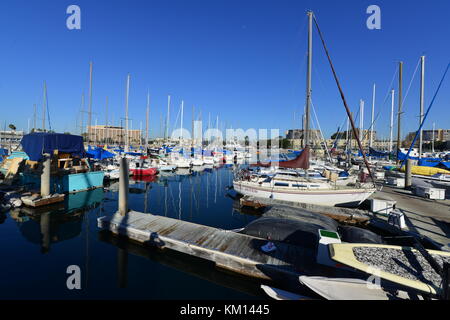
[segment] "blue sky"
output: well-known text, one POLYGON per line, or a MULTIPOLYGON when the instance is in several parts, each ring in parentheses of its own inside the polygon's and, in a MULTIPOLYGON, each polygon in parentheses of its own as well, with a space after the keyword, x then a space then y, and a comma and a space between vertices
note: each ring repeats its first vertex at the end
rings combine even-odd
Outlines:
MULTIPOLYGON (((1 77, 0 82, 0 126, 11 123, 26 130, 33 116, 33 103, 38 104, 40 126, 43 95, 43 80, 47 82, 52 129, 77 133, 82 92, 88 93, 89 79, 89 60, 94 62, 93 87, 93 122, 105 123, 105 98, 109 97, 109 120, 117 124, 124 115, 126 75, 131 73, 130 114, 134 128, 139 128, 141 120, 144 127, 147 89, 151 95, 150 127, 152 136, 160 134, 160 119, 165 117, 168 93, 172 96, 171 127, 175 122, 181 101, 185 101, 185 123, 190 127, 192 105, 207 120, 210 112, 212 121, 219 115, 221 127, 262 128, 279 128, 282 132, 289 128, 301 126, 299 115, 303 110, 305 98, 307 22, 306 12, 309 8, 315 12, 329 49, 349 104, 356 113, 360 99, 366 100, 365 127, 370 125, 369 117, 373 82, 377 84, 376 111, 382 112, 374 128, 387 139, 389 125, 390 99, 383 104, 399 60, 404 61, 404 94, 407 89, 420 56, 426 54, 426 108, 450 58, 450 42, 446 40, 450 30, 450 2, 445 0, 415 1, 408 0, 382 1, 347 0, 343 1, 230 0, 126 1, 43 0, 39 1, 5 0, 0 3, 0 32, 2 43, 0 54, 1 77), (366 26, 366 7, 375 3, 381 7, 381 30, 369 30, 366 26), (72 3, 81 7, 81 30, 67 30, 66 25, 66 9, 72 3)), ((346 119, 344 109, 316 31, 314 31, 313 82, 313 101, 322 128, 327 137, 346 119)), ((446 81, 425 126, 430 129, 433 121, 437 127, 450 128, 450 77, 446 81)), ((403 134, 418 128, 420 72, 417 72, 404 106, 403 134)))

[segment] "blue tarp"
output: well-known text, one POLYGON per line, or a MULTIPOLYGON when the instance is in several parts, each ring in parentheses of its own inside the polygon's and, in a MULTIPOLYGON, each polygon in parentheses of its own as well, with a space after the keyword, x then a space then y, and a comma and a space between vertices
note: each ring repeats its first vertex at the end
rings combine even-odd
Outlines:
POLYGON ((425 159, 421 159, 418 161, 418 165, 420 166, 435 167, 447 169, 450 169, 450 162, 440 161, 432 161, 425 159))
POLYGON ((386 157, 390 155, 388 152, 384 152, 378 151, 374 149, 369 147, 369 156, 374 157, 386 157))
MULTIPOLYGON (((420 160, 433 161, 438 162, 442 159, 438 158, 429 158, 423 157, 419 159, 420 158, 416 157, 409 156, 408 158, 412 160, 420 160)), ((398 159, 403 161, 404 160, 406 159, 406 154, 398 150, 398 159)))
POLYGON ((53 154, 54 149, 64 153, 69 153, 76 156, 85 157, 85 152, 82 137, 73 135, 56 133, 49 133, 38 132, 34 133, 28 134, 22 138, 21 143, 24 151, 25 151, 32 161, 38 161, 42 159, 42 155, 45 153, 53 154))
POLYGON ((3 148, 0 148, 0 156, 7 156, 8 154, 8 150, 3 148))
POLYGON ((421 166, 434 167, 438 165, 441 162, 437 161, 430 161, 426 159, 422 159, 424 158, 420 159, 419 158, 418 165, 421 166))
POLYGON ((114 154, 102 148, 98 147, 97 147, 94 149, 92 149, 89 145, 88 150, 86 153, 89 158, 91 158, 101 160, 111 158, 115 157, 114 156, 114 154))
POLYGON ((450 162, 446 162, 442 161, 441 160, 440 165, 443 169, 444 167, 448 169, 450 169, 450 162))

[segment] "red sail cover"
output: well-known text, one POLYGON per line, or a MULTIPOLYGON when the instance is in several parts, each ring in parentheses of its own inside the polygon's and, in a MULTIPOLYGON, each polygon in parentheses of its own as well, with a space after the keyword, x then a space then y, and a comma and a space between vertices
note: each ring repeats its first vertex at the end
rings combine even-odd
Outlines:
POLYGON ((303 149, 303 150, 299 156, 298 156, 294 159, 286 161, 278 162, 272 162, 265 164, 259 162, 255 164, 252 164, 249 166, 254 167, 264 167, 277 166, 283 168, 297 168, 308 169, 309 167, 309 148, 308 146, 303 149))

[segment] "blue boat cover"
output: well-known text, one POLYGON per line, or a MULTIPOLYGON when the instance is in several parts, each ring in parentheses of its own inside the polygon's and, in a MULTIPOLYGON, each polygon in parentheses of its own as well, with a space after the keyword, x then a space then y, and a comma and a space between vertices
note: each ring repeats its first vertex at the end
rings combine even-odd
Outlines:
MULTIPOLYGON (((438 158, 431 158, 421 157, 423 158, 408 156, 409 159, 414 160, 420 160, 431 161, 438 162, 442 159, 438 158)), ((403 161, 404 160, 406 159, 406 155, 408 154, 402 152, 399 150, 397 151, 398 159, 403 161)))
POLYGON ((8 154, 8 150, 3 148, 0 148, 0 156, 7 156, 8 154))
POLYGON ((370 147, 369 148, 369 156, 374 157, 385 157, 390 155, 390 153, 386 152, 378 151, 370 147))
POLYGON ((114 156, 114 154, 102 148, 98 147, 92 149, 91 146, 88 146, 88 150, 86 153, 86 155, 90 158, 101 160, 111 158, 115 157, 114 156))
POLYGON ((66 134, 37 132, 25 135, 24 135, 21 142, 23 149, 32 161, 38 161, 42 159, 44 153, 52 154, 54 150, 57 150, 64 153, 69 153, 76 156, 85 157, 85 152, 83 142, 83 138, 80 136, 66 134))
POLYGON ((422 159, 424 158, 420 159, 419 158, 418 165, 420 166, 435 167, 441 162, 437 161, 430 161, 426 159, 422 159))

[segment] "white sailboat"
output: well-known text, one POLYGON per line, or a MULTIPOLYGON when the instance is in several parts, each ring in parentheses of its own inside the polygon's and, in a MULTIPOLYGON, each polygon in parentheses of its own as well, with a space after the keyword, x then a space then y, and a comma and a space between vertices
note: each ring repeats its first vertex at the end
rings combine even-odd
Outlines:
MULTIPOLYGON (((267 198, 292 202, 331 206, 344 206, 353 207, 357 206, 371 195, 376 189, 371 187, 351 185, 339 185, 331 180, 338 180, 332 179, 322 180, 312 179, 307 176, 295 178, 285 176, 279 173, 276 173, 270 176, 258 174, 252 174, 247 171, 240 171, 233 181, 233 186, 235 191, 241 194, 261 198, 267 198)), ((312 57, 312 28, 313 12, 308 12, 309 21, 308 40, 308 59, 306 101, 305 128, 305 147, 302 153, 295 159, 282 162, 271 163, 269 166, 288 168, 301 168, 306 170, 310 167, 309 152, 309 113, 311 101, 311 79, 312 57)), ((256 166, 265 167, 261 163, 256 166)))

